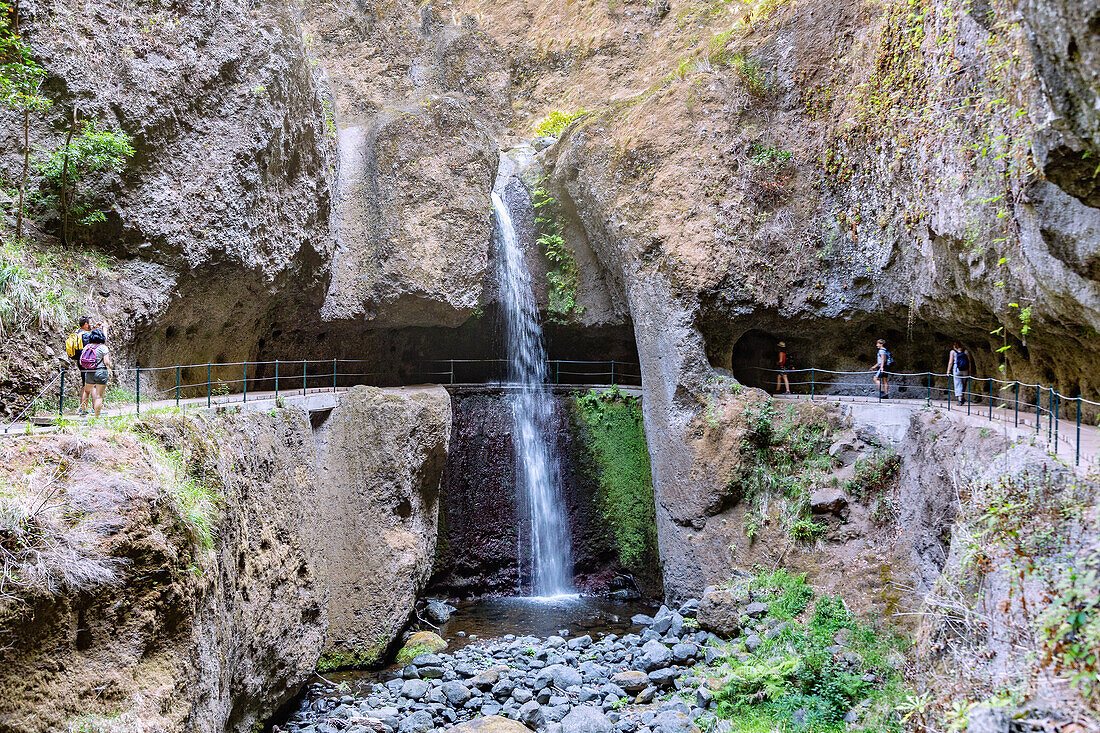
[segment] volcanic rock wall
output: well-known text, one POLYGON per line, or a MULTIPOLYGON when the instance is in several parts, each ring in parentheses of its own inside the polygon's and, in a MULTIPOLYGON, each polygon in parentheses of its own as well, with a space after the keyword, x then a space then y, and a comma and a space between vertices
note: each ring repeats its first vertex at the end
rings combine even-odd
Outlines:
POLYGON ((84 432, 7 441, 1 446, 12 486, 32 507, 40 503, 38 474, 53 472, 51 502, 69 527, 55 571, 61 579, 52 589, 0 597, 0 687, 0 729, 24 733, 91 727, 249 733, 294 696, 322 660, 328 664, 376 662, 401 630, 427 577, 436 536, 436 494, 450 430, 449 397, 439 388, 398 395, 362 387, 345 395, 315 439, 308 413, 295 407, 262 412, 223 411, 186 416, 153 416, 134 428, 161 447, 149 448, 132 433, 84 432), (193 480, 214 488, 216 504, 181 510, 177 492, 194 492, 193 480), (189 510, 210 522, 208 536, 187 530, 189 510), (182 465, 164 460, 164 449, 181 455, 182 465), (113 575, 88 575, 98 567, 110 568, 113 575))

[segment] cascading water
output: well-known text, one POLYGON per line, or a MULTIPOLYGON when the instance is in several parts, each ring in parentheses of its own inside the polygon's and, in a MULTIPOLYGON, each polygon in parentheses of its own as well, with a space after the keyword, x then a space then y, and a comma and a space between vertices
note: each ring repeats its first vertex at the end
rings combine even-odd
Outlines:
POLYGON ((495 190, 491 200, 496 220, 495 235, 499 261, 498 276, 499 295, 505 320, 508 378, 514 387, 512 406, 519 489, 525 497, 530 521, 529 547, 532 565, 532 594, 538 596, 557 596, 572 593, 572 567, 570 541, 560 488, 560 462, 548 434, 553 407, 547 381, 546 357, 530 275, 507 206, 495 190))

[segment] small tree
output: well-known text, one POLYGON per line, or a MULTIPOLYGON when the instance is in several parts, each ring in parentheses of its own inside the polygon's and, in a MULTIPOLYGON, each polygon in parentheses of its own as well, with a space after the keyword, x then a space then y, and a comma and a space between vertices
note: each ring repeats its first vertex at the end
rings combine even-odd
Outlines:
POLYGON ((17 12, 15 7, 5 0, 0 0, 0 102, 23 114, 24 160, 19 186, 19 195, 16 213, 16 239, 21 238, 26 188, 30 170, 30 150, 29 135, 31 114, 42 114, 49 107, 50 101, 38 94, 45 77, 45 71, 33 61, 28 47, 19 34, 17 12))
POLYGON ((123 131, 100 130, 95 120, 78 121, 76 111, 65 142, 39 159, 35 165, 48 184, 57 190, 55 205, 62 217, 62 240, 68 244, 71 217, 82 227, 106 220, 105 212, 97 207, 97 201, 92 193, 79 187, 83 180, 89 173, 121 170, 134 152, 131 136, 123 131))

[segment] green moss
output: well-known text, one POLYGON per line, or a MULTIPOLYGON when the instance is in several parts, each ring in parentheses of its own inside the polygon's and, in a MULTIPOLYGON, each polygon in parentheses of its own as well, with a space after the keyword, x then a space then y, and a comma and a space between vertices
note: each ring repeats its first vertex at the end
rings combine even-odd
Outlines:
POLYGON ((637 398, 625 395, 616 388, 604 391, 592 390, 576 399, 576 411, 588 434, 590 448, 598 470, 598 498, 602 514, 610 524, 619 558, 623 567, 633 571, 645 569, 654 563, 656 556, 656 526, 650 461, 642 422, 641 409, 637 398))
POLYGON ((324 651, 321 655, 317 664, 317 671, 325 672, 348 668, 359 668, 368 667, 378 662, 381 658, 384 649, 376 646, 368 646, 366 647, 356 647, 352 649, 335 649, 324 651))

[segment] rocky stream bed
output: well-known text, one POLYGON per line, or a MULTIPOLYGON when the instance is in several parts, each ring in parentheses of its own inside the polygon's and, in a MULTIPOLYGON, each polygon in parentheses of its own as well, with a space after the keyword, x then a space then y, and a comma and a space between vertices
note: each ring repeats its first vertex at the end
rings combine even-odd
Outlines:
MULTIPOLYGON (((653 617, 639 613, 630 618, 635 631, 621 635, 615 633, 572 635, 565 629, 547 637, 507 634, 494 638, 475 639, 451 653, 420 653, 408 665, 391 668, 349 695, 350 687, 327 680, 310 685, 295 712, 273 730, 277 733, 422 733, 438 729, 523 731, 527 729, 557 733, 671 733, 675 731, 732 730, 731 723, 718 719, 718 696, 724 684, 722 663, 747 659, 768 640, 775 639, 792 624, 768 615, 769 604, 710 588, 702 603, 692 599, 674 610, 662 605, 653 617)), ((840 664, 849 664, 858 674, 859 656, 847 651, 844 637, 830 650, 840 664)), ((848 718, 857 720, 860 712, 854 707, 848 718)))

